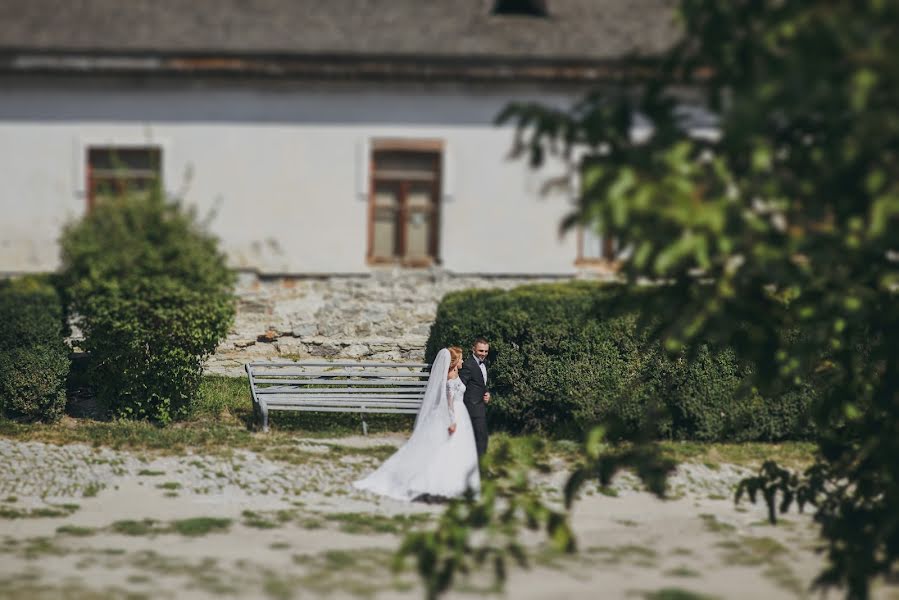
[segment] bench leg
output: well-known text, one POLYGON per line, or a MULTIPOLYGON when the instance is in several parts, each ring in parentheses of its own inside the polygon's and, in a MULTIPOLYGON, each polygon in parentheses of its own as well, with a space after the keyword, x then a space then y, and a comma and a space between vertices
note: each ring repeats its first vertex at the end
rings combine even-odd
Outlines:
POLYGON ((264 403, 260 402, 257 404, 262 423, 262 432, 269 432, 269 419, 268 408, 264 403))
POLYGON ((367 424, 363 418, 362 420, 363 434, 367 436, 368 434, 368 429, 367 424))

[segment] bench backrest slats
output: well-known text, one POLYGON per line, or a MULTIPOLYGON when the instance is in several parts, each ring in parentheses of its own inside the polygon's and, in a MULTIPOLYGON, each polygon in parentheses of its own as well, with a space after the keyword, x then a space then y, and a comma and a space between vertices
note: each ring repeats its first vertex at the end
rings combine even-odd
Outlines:
POLYGON ((382 377, 412 379, 422 379, 427 380, 429 373, 418 370, 411 370, 407 372, 400 371, 378 370, 349 370, 329 371, 317 369, 301 370, 282 370, 254 369, 254 376, 258 378, 261 377, 345 377, 368 378, 378 378, 382 377))
POLYGON ((347 362, 304 361, 283 362, 253 362, 246 365, 254 403, 259 407, 265 430, 268 424, 268 410, 287 410, 333 412, 387 413, 414 414, 418 412, 426 390, 430 367, 423 363, 347 362))
POLYGON ((391 362, 353 361, 266 361, 248 363, 247 366, 254 369, 261 367, 300 367, 304 368, 311 367, 346 368, 356 368, 387 367, 393 369, 427 369, 431 366, 425 363, 391 362))
POLYGON ((256 379, 256 384, 277 384, 282 385, 287 384, 302 387, 344 385, 351 385, 357 387, 374 387, 387 385, 423 388, 427 385, 427 381, 413 381, 397 380, 382 378, 376 380, 368 379, 306 379, 275 379, 266 378, 262 379, 256 379))

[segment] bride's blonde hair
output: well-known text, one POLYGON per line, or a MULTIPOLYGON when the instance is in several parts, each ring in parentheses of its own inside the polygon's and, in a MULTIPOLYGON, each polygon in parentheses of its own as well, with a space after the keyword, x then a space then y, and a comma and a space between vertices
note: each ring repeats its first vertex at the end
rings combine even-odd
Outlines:
POLYGON ((451 356, 450 365, 448 369, 450 369, 460 361, 462 357, 462 349, 456 346, 452 346, 447 348, 451 356))

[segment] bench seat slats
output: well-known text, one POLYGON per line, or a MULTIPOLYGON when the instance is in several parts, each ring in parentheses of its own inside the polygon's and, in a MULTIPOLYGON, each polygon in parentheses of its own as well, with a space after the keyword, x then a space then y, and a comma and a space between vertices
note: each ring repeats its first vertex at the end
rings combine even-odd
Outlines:
POLYGON ((419 408, 386 408, 382 407, 372 408, 368 407, 350 408, 321 407, 317 406, 308 407, 300 406, 284 406, 276 405, 269 407, 270 410, 312 412, 348 412, 378 414, 417 414, 419 408))
POLYGON ((290 407, 305 408, 323 407, 332 408, 341 408, 349 412, 360 410, 364 408, 376 409, 381 408, 398 408, 418 410, 419 405, 414 403, 390 402, 381 403, 375 402, 364 403, 364 402, 349 404, 338 402, 329 402, 325 401, 308 403, 286 401, 272 403, 268 405, 270 409, 277 406, 289 409, 290 407))
POLYGON ((292 387, 288 389, 279 386, 274 388, 257 388, 256 394, 281 393, 288 393, 300 395, 314 395, 331 393, 364 394, 371 394, 406 393, 410 395, 421 395, 424 389, 398 388, 387 388, 389 387, 373 388, 338 387, 324 388, 320 388, 292 387))
POLYGON ((343 400, 348 403, 357 402, 365 402, 371 400, 400 400, 404 402, 417 402, 421 404, 422 397, 408 394, 331 394, 286 394, 282 392, 278 394, 271 394, 265 397, 265 402, 276 402, 285 398, 294 398, 299 402, 313 402, 317 398, 321 398, 327 400, 343 400))
POLYGON ((335 362, 327 361, 259 361, 248 363, 246 366, 252 369, 270 367, 299 367, 303 368, 314 367, 339 368, 359 368, 386 367, 392 369, 408 369, 412 368, 427 369, 430 365, 424 363, 398 362, 354 361, 335 362))
POLYGON ((257 388, 256 393, 260 395, 267 394, 287 394, 299 396, 314 396, 345 395, 351 397, 369 395, 375 396, 380 395, 400 395, 410 397, 422 397, 426 390, 413 388, 393 388, 385 387, 381 388, 373 387, 368 388, 338 387, 322 388, 324 387, 307 388, 295 386, 270 386, 257 388))
POLYGON ((394 380, 381 378, 376 380, 331 379, 255 379, 256 384, 293 384, 302 386, 323 385, 351 385, 359 387, 392 385, 394 386, 426 387, 428 381, 410 381, 394 380))

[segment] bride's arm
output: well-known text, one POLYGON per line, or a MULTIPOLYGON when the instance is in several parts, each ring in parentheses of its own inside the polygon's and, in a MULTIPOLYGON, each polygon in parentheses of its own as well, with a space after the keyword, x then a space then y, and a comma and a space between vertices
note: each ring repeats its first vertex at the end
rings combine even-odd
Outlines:
POLYGON ((449 381, 447 384, 447 397, 449 418, 450 424, 448 429, 451 434, 455 432, 456 426, 456 422, 454 409, 453 386, 452 387, 449 381))

